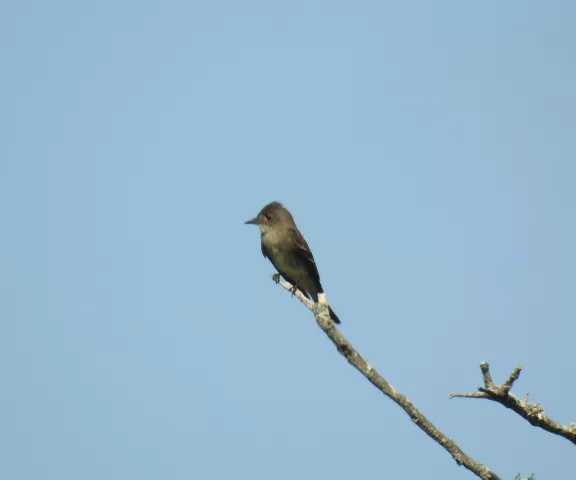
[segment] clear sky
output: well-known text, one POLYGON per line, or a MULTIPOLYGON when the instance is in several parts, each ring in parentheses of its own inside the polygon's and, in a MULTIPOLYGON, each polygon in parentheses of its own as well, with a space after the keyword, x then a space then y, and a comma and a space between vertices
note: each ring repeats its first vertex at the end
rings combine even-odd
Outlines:
POLYGON ((447 399, 450 392, 474 390, 481 382, 479 361, 489 361, 496 381, 502 381, 519 362, 525 367, 514 391, 542 404, 548 414, 562 423, 575 422, 576 254, 576 5, 575 1, 469 2, 211 1, 4 1, 0 7, 0 220, 0 356, 2 385, 0 397, 0 478, 8 480, 243 479, 252 480, 474 478, 346 363, 318 328, 310 312, 269 279, 274 269, 261 255, 257 228, 242 224, 272 199, 282 201, 291 211, 315 254, 329 301, 342 320, 341 330, 366 359, 464 450, 508 480, 518 472, 544 479, 568 478, 576 468, 574 445, 533 427, 503 407, 486 401, 447 399))

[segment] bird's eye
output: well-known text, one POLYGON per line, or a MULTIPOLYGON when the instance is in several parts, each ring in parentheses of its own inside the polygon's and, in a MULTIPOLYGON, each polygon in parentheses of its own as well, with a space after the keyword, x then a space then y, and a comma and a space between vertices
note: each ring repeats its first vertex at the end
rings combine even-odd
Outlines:
POLYGON ((268 213, 266 215, 265 213, 265 217, 267 220, 271 220, 272 218, 272 214, 268 213))

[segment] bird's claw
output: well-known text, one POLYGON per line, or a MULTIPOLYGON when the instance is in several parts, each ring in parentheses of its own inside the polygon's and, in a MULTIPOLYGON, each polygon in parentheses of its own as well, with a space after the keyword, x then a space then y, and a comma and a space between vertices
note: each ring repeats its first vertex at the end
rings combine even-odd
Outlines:
MULTIPOLYGON (((281 279, 281 275, 278 273, 276 273, 272 275, 272 277, 273 281, 278 284, 279 283, 281 279)), ((292 294, 293 297, 296 293, 298 289, 298 284, 296 282, 289 290, 292 294)))

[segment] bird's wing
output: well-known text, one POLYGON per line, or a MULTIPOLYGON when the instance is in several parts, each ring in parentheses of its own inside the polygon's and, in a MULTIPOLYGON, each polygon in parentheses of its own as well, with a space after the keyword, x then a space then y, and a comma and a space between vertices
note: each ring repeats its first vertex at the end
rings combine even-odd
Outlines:
POLYGON ((319 275, 312 252, 306 241, 298 229, 291 227, 290 232, 294 247, 293 250, 294 254, 302 261, 310 275, 320 284, 320 279, 319 275))

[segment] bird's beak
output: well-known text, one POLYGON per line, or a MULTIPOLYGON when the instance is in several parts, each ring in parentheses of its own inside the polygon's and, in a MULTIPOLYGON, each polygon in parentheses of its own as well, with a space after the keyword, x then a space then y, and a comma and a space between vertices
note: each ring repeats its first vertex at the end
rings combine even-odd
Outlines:
POLYGON ((243 223, 248 224, 252 224, 257 225, 257 219, 255 218, 252 219, 245 222, 243 223))

